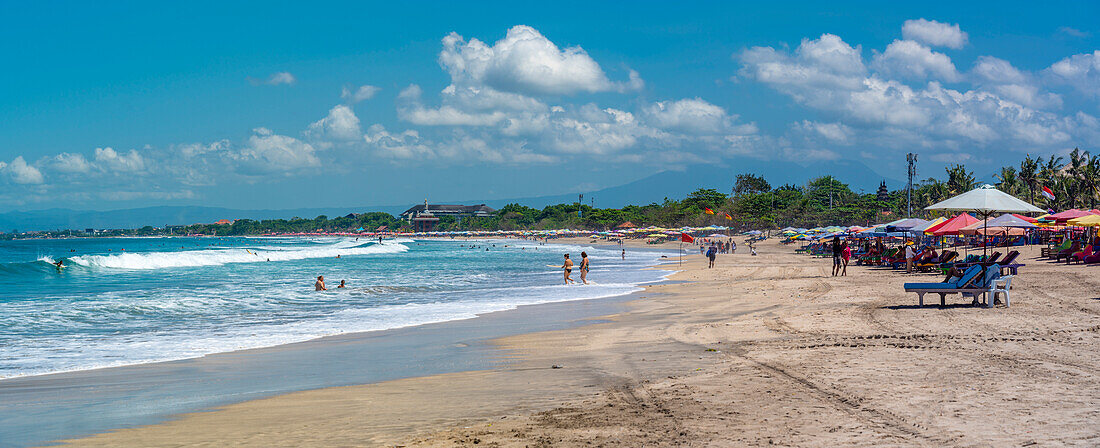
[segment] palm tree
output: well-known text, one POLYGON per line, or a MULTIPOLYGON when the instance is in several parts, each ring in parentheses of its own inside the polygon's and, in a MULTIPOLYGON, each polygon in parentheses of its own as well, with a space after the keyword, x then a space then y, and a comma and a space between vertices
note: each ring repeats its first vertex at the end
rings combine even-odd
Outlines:
POLYGON ((1028 198, 1029 202, 1034 202, 1034 193, 1037 188, 1038 178, 1038 170, 1041 162, 1038 160, 1032 159, 1028 153, 1022 162, 1021 162, 1018 176, 1020 180, 1028 190, 1028 198))
POLYGON ((1011 195, 1015 196, 1018 194, 1019 184, 1019 179, 1017 176, 1016 169, 1010 166, 1008 167, 1002 167, 1001 172, 995 175, 995 176, 999 181, 997 185, 1000 190, 1011 195))
POLYGON ((955 164, 945 168, 948 174, 947 185, 947 189, 951 195, 955 195, 963 193, 976 187, 978 183, 975 179, 974 175, 972 171, 967 171, 964 165, 960 164, 955 164))
POLYGON ((1089 157, 1088 152, 1085 152, 1086 160, 1081 169, 1080 185, 1083 198, 1082 201, 1087 198, 1089 208, 1096 209, 1096 201, 1098 193, 1100 193, 1100 155, 1089 157))
POLYGON ((1063 158, 1052 155, 1043 165, 1041 157, 1038 162, 1041 166, 1037 178, 1040 183, 1056 192, 1056 199, 1053 201, 1047 200, 1048 208, 1060 208, 1058 198, 1067 199, 1065 193, 1060 191, 1062 185, 1057 184, 1063 177, 1061 171, 1063 158))

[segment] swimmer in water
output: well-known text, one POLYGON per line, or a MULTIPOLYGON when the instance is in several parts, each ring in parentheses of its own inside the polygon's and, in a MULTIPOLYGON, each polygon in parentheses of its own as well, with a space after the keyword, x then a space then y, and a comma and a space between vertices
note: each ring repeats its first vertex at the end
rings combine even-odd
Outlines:
POLYGON ((315 290, 318 291, 326 291, 327 289, 325 285, 323 276, 318 276, 315 285, 315 290))
POLYGON ((339 288, 345 288, 345 280, 341 280, 340 284, 336 287, 339 288))

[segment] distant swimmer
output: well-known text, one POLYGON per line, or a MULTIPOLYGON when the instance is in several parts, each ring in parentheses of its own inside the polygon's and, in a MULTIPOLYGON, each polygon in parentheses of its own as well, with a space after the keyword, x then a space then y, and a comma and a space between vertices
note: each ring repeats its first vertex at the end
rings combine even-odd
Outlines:
POLYGON ((622 251, 621 255, 623 260, 625 260, 625 249, 622 249, 622 251))
POLYGON ((318 276, 315 285, 315 290, 318 291, 323 291, 327 290, 326 286, 325 285, 323 276, 318 276))
POLYGON ((342 257, 338 254, 336 257, 338 259, 342 257))
POLYGON ((341 280, 341 281, 337 288, 345 288, 345 280, 341 280))

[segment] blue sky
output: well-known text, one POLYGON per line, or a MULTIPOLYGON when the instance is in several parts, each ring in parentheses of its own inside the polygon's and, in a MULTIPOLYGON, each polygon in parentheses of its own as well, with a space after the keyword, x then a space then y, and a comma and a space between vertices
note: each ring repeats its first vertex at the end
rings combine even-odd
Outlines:
POLYGON ((737 160, 860 160, 887 177, 902 178, 906 151, 921 154, 921 175, 940 175, 943 164, 960 160, 983 175, 1026 154, 1061 154, 1076 146, 1095 152, 1100 140, 1100 8, 1093 2, 1051 3, 969 2, 895 4, 864 2, 842 5, 711 2, 557 2, 543 5, 507 3, 239 3, 222 1, 169 5, 0 2, 0 43, 6 68, 0 71, 0 210, 60 207, 106 209, 158 204, 201 204, 242 208, 280 208, 392 204, 432 200, 488 199, 589 191, 696 163, 729 165, 735 173, 737 160))

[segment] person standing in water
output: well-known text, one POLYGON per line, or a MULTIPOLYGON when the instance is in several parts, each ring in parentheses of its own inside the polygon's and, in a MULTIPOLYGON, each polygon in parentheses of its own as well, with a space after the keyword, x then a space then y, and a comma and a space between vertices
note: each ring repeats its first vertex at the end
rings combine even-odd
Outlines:
POLYGON ((589 259, 586 252, 582 251, 581 255, 582 259, 580 266, 580 271, 582 282, 583 284, 587 285, 587 281, 586 278, 589 271, 589 259))
POLYGON ((344 288, 346 287, 345 282, 345 280, 341 280, 340 284, 336 287, 339 288, 344 288))
POLYGON ((622 260, 625 260, 625 249, 622 249, 621 256, 622 256, 622 260))
POLYGON ((572 268, 574 264, 570 258, 569 259, 569 254, 564 254, 564 262, 562 266, 565 284, 574 283, 574 281, 571 277, 572 268))
POLYGON ((315 290, 318 291, 326 291, 327 289, 325 285, 323 276, 318 276, 316 281, 315 284, 315 290))

